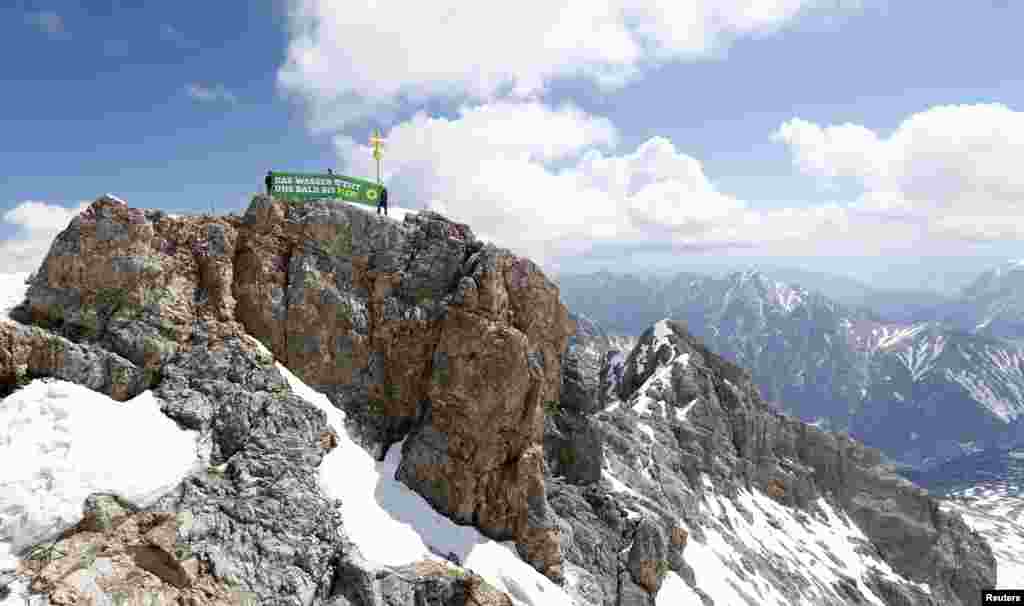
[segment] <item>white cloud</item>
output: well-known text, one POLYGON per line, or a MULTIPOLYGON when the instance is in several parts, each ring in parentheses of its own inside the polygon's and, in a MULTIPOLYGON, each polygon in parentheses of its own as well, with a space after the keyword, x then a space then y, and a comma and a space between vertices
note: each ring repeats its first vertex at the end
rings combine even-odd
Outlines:
POLYGON ((25 15, 26 23, 53 37, 58 37, 66 34, 63 18, 55 12, 51 11, 39 11, 35 12, 30 12, 25 15))
MULTIPOLYGON (((608 153, 619 137, 610 122, 568 106, 555 110, 538 103, 502 102, 463 110, 457 119, 431 118, 422 113, 394 127, 388 135, 382 170, 394 205, 418 209, 422 204, 472 226, 475 232, 490 234, 490 239, 552 268, 569 258, 610 244, 628 249, 648 247, 653 243, 663 248, 698 249, 757 246, 795 239, 802 242, 814 234, 840 234, 848 229, 847 211, 835 205, 816 209, 787 209, 766 213, 752 210, 743 202, 718 191, 705 174, 699 161, 677 150, 669 140, 656 136, 624 155, 608 153)), ((376 171, 369 147, 340 135, 334 141, 350 175, 372 175, 376 171)))
POLYGON ((36 201, 24 201, 4 213, 1 218, 6 223, 15 227, 17 231, 15 239, 0 241, 0 258, 4 259, 5 271, 16 272, 34 271, 40 266, 54 238, 65 228, 76 215, 88 206, 89 202, 82 202, 73 208, 36 201))
POLYGON ((936 106, 908 117, 887 138, 858 125, 821 126, 796 118, 782 125, 774 136, 790 146, 796 166, 804 173, 822 178, 851 177, 863 186, 864 193, 852 208, 860 215, 885 217, 919 225, 935 240, 960 239, 970 241, 1014 240, 1024 238, 1024 171, 1019 170, 1020 159, 1024 156, 1024 114, 998 104, 936 106))
POLYGON ((191 83, 185 86, 186 92, 191 98, 199 102, 210 103, 220 103, 235 104, 238 98, 221 83, 211 86, 207 86, 196 83, 191 83))
POLYGON ((280 87, 306 101, 315 129, 339 128, 404 101, 441 98, 482 103, 505 97, 532 98, 543 92, 548 80, 580 76, 606 87, 619 87, 648 68, 667 62, 707 56, 727 46, 735 37, 771 33, 789 24, 806 9, 823 4, 835 8, 836 0, 655 0, 639 3, 626 0, 483 2, 456 0, 444 2, 408 2, 401 0, 289 0, 288 19, 290 39, 286 61, 278 73, 280 87))
MULTIPOLYGON (((287 59, 277 75, 280 88, 304 103, 312 132, 341 132, 372 115, 378 123, 437 99, 462 107, 454 118, 433 117, 422 112, 390 128, 383 174, 396 206, 433 208, 473 226, 474 230, 555 270, 558 263, 598 248, 704 250, 752 247, 784 253, 817 254, 823 241, 836 250, 875 254, 875 247, 852 235, 859 217, 840 204, 760 211, 719 190, 705 173, 699 160, 675 148, 671 141, 657 136, 630 150, 617 150, 618 132, 608 120, 567 107, 553 109, 543 102, 548 82, 561 78, 584 78, 607 88, 619 87, 661 63, 714 56, 739 37, 771 34, 794 22, 809 9, 823 6, 843 12, 860 9, 859 3, 818 0, 650 1, 600 0, 559 4, 538 0, 500 4, 471 2, 411 3, 383 0, 341 3, 324 0, 290 0, 287 59)), ((845 175, 856 169, 869 177, 885 171, 861 159, 877 136, 859 127, 820 134, 797 125, 792 128, 803 136, 844 142, 828 154, 806 158, 807 169, 845 175)), ((373 176, 376 170, 367 145, 340 133, 334 141, 350 175, 373 176)), ((899 201, 877 198, 878 212, 904 213, 899 201)), ((876 232, 899 243, 899 234, 886 227, 876 232)))

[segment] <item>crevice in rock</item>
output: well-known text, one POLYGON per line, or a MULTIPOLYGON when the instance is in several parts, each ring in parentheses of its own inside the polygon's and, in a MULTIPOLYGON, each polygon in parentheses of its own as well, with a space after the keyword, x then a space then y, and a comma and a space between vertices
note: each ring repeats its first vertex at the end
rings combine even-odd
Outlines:
POLYGON ((294 249, 296 245, 292 244, 287 249, 284 257, 285 275, 282 298, 282 317, 278 322, 280 323, 282 335, 282 352, 279 358, 286 367, 291 368, 289 340, 290 335, 288 318, 290 313, 291 299, 290 300, 292 277, 291 260, 294 255, 294 249))

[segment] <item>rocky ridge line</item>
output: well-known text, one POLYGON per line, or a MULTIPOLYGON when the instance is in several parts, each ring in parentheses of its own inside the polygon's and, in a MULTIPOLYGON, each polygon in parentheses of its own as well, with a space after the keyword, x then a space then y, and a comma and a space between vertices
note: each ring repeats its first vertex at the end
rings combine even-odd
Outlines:
MULTIPOLYGON (((393 443, 404 440, 400 479, 455 521, 474 525, 491 538, 514 541, 523 558, 554 579, 562 578, 559 528, 546 500, 542 453, 543 402, 558 398, 561 357, 572 325, 554 287, 531 261, 478 241, 469 228, 433 213, 409 215, 403 224, 333 201, 293 204, 257 195, 244 216, 174 218, 105 197, 94 202, 57 237, 39 271, 32 276, 25 304, 14 315, 22 324, 0 323, 0 383, 13 385, 33 377, 53 376, 85 385, 123 401, 150 387, 167 403, 164 411, 183 427, 198 430, 209 444, 209 465, 224 470, 223 479, 194 476, 160 504, 167 513, 189 512, 198 521, 186 535, 216 578, 238 580, 261 598, 281 603, 364 603, 344 593, 340 576, 357 576, 365 590, 381 592, 381 573, 368 570, 338 532, 343 522, 316 488, 316 464, 333 443, 322 414, 295 396, 248 336, 256 337, 304 382, 323 391, 347 414, 353 432, 379 459, 393 443), (241 506, 255 498, 262 504, 255 509, 241 506)), ((484 597, 473 578, 449 582, 471 603, 498 604, 509 598, 484 597)))

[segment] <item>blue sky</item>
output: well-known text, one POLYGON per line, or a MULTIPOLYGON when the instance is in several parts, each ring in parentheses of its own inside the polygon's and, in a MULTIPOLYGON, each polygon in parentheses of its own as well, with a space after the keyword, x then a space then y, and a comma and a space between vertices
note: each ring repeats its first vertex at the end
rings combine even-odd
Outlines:
POLYGON ((904 286, 926 267, 970 274, 1007 257, 1022 256, 1016 201, 1024 202, 1024 184, 1013 152, 1024 151, 1024 77, 1019 66, 1024 3, 987 0, 969 3, 777 0, 741 3, 657 2, 629 14, 611 2, 576 3, 558 15, 528 1, 506 16, 452 3, 408 10, 403 2, 209 2, 153 3, 91 0, 87 3, 22 1, 0 11, 0 51, 23 59, 4 66, 0 198, 0 239, 25 249, 16 258, 39 256, 31 241, 67 219, 23 205, 28 201, 70 208, 110 190, 136 206, 181 210, 241 210, 267 168, 321 171, 330 165, 357 176, 373 174, 365 139, 373 125, 390 135, 384 174, 400 205, 446 211, 495 241, 536 258, 557 272, 608 267, 631 270, 774 261, 904 286), (921 127, 878 147, 914 116, 921 127), (828 129, 843 124, 858 125, 857 133, 828 129))

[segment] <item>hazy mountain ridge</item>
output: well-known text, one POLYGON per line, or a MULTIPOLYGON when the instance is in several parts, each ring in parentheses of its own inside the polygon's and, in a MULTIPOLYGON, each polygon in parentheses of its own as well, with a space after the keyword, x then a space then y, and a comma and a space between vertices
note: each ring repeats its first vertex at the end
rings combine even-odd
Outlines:
MULTIPOLYGON (((690 331, 722 355, 750 370, 764 398, 807 421, 849 432, 903 462, 915 465, 928 464, 986 447, 1015 442, 1022 431, 1021 415, 1024 410, 1024 361, 1020 347, 988 336, 970 334, 937 322, 902 323, 885 321, 865 309, 846 306, 812 291, 773 280, 758 271, 744 271, 721 277, 682 275, 664 284, 655 303, 637 311, 636 317, 650 317, 665 309, 665 316, 685 322, 690 331)), ((560 293, 572 311, 598 316, 617 302, 597 300, 590 306, 571 291, 571 282, 560 293)), ((604 275, 604 292, 622 292, 620 288, 610 288, 604 275)))
POLYGON ((945 313, 947 320, 970 332, 992 337, 1016 340, 1024 339, 1024 261, 1011 261, 985 272, 963 290, 958 300, 946 308, 945 313))

